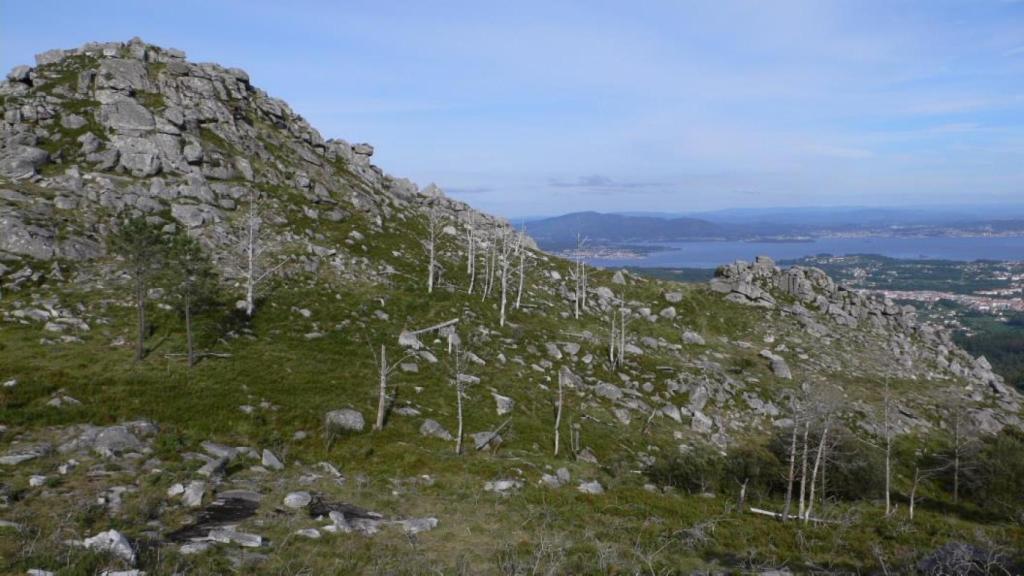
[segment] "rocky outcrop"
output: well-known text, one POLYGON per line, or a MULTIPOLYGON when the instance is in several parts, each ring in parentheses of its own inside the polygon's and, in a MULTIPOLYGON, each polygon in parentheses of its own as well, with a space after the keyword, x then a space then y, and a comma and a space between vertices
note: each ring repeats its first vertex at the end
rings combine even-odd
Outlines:
MULTIPOLYGON (((968 393, 977 401, 990 397, 1001 403, 1006 413, 1016 413, 1021 407, 1020 395, 1005 384, 1002 377, 993 372, 991 366, 984 357, 975 358, 954 344, 950 331, 918 321, 914 306, 896 304, 888 299, 863 292, 854 291, 836 283, 822 270, 814 267, 794 266, 781 270, 770 257, 758 256, 754 262, 738 261, 718 268, 709 286, 712 290, 724 294, 726 299, 740 304, 775 309, 796 319, 810 335, 817 337, 830 336, 843 338, 858 329, 870 331, 877 336, 889 338, 891 351, 905 367, 912 367, 915 362, 936 366, 950 377, 962 379, 968 383, 968 393)), ((779 356, 767 350, 761 354, 770 361, 773 373, 784 380, 792 377, 788 364, 779 356)))
MULTIPOLYGON (((165 211, 224 258, 235 248, 228 225, 231 212, 251 199, 259 199, 266 212, 281 214, 293 201, 293 193, 306 199, 302 209, 308 217, 339 221, 358 211, 379 230, 388 219, 434 209, 454 224, 486 231, 511 228, 507 221, 475 211, 464 203, 449 198, 434 184, 421 189, 410 181, 389 176, 372 163, 373 145, 325 138, 282 101, 255 87, 244 70, 188 61, 182 51, 149 45, 136 38, 128 42, 89 43, 76 49, 50 51, 36 56, 36 67, 17 66, 0 83, 0 181, 27 182, 61 192, 60 203, 46 195, 33 197, 33 210, 75 207, 79 220, 35 216, 24 206, 0 200, 0 254, 37 260, 98 257, 103 251, 88 248, 102 244, 107 227, 94 225, 97 219, 143 214, 160 221, 165 211)), ((311 270, 323 256, 311 247, 309 255, 294 258, 296 268, 311 270)), ((278 234, 280 243, 309 243, 296 232, 278 234)))

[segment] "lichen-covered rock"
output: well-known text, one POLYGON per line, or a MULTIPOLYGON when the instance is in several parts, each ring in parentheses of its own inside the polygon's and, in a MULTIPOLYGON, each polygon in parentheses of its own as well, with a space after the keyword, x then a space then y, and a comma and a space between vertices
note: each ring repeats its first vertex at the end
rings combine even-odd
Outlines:
POLYGON ((347 408, 328 412, 325 417, 325 421, 326 427, 329 432, 362 432, 365 427, 365 421, 363 415, 355 409, 347 408))

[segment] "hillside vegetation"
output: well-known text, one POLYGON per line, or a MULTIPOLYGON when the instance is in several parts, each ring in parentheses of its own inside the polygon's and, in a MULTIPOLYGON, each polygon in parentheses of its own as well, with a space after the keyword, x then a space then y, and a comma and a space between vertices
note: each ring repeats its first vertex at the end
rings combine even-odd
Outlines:
POLYGON ((913 309, 850 293, 815 268, 779 268, 766 258, 724 266, 711 283, 682 284, 589 267, 545 254, 504 221, 373 167, 371 146, 324 139, 285 104, 254 88, 244 71, 187 62, 183 53, 132 40, 40 54, 35 68, 16 68, 0 88, 3 112, 0 184, 0 562, 5 572, 83 574, 135 569, 151 574, 433 574, 644 574, 810 572, 969 573, 1020 570, 1024 505, 1015 479, 1024 473, 1019 394, 953 342, 949 333, 918 321, 913 309), (199 281, 206 268, 215 272, 212 286, 199 281))

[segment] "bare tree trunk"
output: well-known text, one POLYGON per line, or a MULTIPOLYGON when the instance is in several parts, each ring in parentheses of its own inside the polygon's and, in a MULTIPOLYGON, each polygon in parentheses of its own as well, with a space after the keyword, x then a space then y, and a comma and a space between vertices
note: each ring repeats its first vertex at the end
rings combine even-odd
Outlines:
POLYGON ((384 424, 384 420, 386 408, 387 396, 387 386, 388 368, 386 354, 386 347, 382 344, 379 362, 379 397, 377 415, 374 430, 382 430, 384 424))
POLYGON ((554 456, 558 456, 560 447, 560 425, 562 416, 563 404, 563 375, 562 371, 559 371, 558 376, 558 394, 554 432, 554 456))
POLYGON ((581 260, 582 288, 581 294, 582 298, 581 308, 585 312, 587 304, 587 273, 585 261, 581 260))
POLYGON ((822 465, 824 452, 830 425, 829 419, 826 419, 822 433, 819 442, 817 452, 812 471, 811 477, 809 494, 807 506, 804 517, 805 524, 809 519, 813 510, 815 495, 816 481, 819 469, 822 465))
POLYGON ((463 391, 461 381, 457 380, 456 388, 457 394, 457 416, 458 420, 457 435, 457 441, 455 450, 456 454, 462 455, 463 445, 463 436, 464 432, 463 419, 463 400, 462 402, 463 391))
POLYGON ((808 443, 810 420, 808 419, 804 425, 804 429, 802 445, 802 456, 799 497, 798 508, 798 518, 803 518, 805 509, 805 495, 807 487, 808 443))
POLYGON ((519 270, 518 287, 516 299, 514 307, 516 310, 520 310, 525 281, 525 253, 524 236, 521 232, 518 245, 519 255, 519 270))
POLYGON ((612 308, 610 316, 609 350, 609 361, 614 366, 616 362, 616 340, 617 336, 616 331, 616 312, 612 308))
POLYGON ((953 498, 954 504, 958 504, 959 494, 960 460, 961 460, 962 440, 962 413, 959 405, 956 410, 954 425, 954 459, 953 466, 954 470, 953 491, 953 498))
POLYGON ((136 293, 137 315, 137 336, 135 360, 140 361, 144 359, 145 353, 145 338, 146 326, 145 307, 146 285, 145 281, 142 277, 143 272, 140 270, 136 270, 136 293))
POLYGON ((190 292, 186 289, 184 304, 186 331, 187 355, 187 366, 190 368, 194 366, 195 362, 191 313, 191 297, 190 292))
POLYGON ((627 313, 625 308, 620 308, 620 315, 619 332, 620 340, 618 352, 618 361, 619 365, 624 365, 625 358, 626 336, 626 315, 627 313))
POLYGON ((468 237, 467 254, 467 272, 470 276, 468 293, 472 294, 474 289, 476 270, 476 246, 475 231, 473 227, 473 222, 472 219, 467 233, 468 237))
POLYGON ((254 299, 256 276, 256 245, 258 221, 256 211, 255 196, 250 196, 250 209, 248 227, 247 258, 246 283, 246 311, 247 317, 252 317, 254 310, 254 299))
POLYGON ((884 407, 884 423, 885 445, 885 514, 887 517, 892 513, 891 500, 891 460, 892 436, 890 422, 890 396, 888 380, 887 379, 885 384, 884 407))
POLYGON ((913 522, 915 509, 916 494, 921 478, 920 468, 915 467, 914 479, 909 496, 909 519, 913 522))
POLYGON ((787 489, 782 517, 783 521, 789 520, 789 512, 791 507, 793 491, 793 487, 795 480, 795 472, 797 439, 799 423, 797 419, 795 409, 794 412, 794 420, 789 453, 789 469, 787 479, 787 489))

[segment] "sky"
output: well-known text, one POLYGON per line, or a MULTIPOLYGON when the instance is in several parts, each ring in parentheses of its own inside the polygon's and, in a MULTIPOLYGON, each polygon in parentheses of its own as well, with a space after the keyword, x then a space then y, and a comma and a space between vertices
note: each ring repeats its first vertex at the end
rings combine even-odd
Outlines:
POLYGON ((147 2, 0 0, 0 68, 6 71, 45 50, 139 36, 149 43, 182 49, 192 61, 211 61, 248 70, 254 84, 285 100, 325 136, 374 144, 374 161, 386 171, 424 185, 433 182, 476 207, 514 218, 585 210, 678 212, 782 206, 883 206, 989 204, 1024 201, 1024 0, 861 0, 837 3, 827 0, 602 1, 426 2, 203 1, 147 2))

